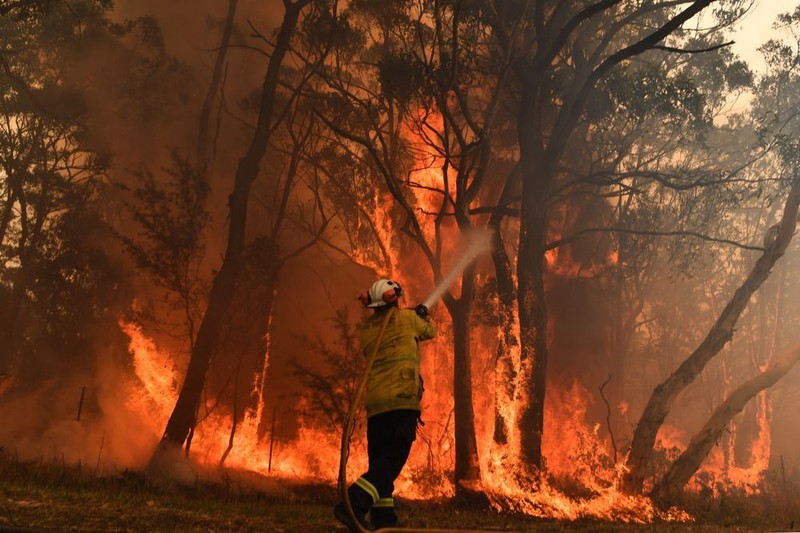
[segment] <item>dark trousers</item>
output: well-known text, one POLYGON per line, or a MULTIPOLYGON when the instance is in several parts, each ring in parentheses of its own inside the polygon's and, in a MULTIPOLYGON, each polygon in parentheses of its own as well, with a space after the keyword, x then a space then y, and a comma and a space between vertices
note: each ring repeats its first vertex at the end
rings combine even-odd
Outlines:
POLYGON ((357 516, 362 517, 371 510, 373 525, 380 528, 397 524, 392 495, 394 490, 394 483, 406 462, 413 442, 416 436, 416 428, 420 413, 414 410, 394 410, 369 417, 367 421, 368 456, 369 462, 368 470, 348 490, 352 506, 357 516))

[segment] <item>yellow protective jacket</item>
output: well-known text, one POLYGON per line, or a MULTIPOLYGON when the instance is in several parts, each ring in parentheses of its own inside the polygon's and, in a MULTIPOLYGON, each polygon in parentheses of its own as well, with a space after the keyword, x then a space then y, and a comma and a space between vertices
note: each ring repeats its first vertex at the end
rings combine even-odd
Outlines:
MULTIPOLYGON (((436 334, 436 327, 427 319, 421 319, 413 309, 397 309, 390 319, 379 345, 377 353, 367 381, 365 405, 368 417, 389 411, 400 409, 420 410, 420 401, 422 394, 422 384, 420 378, 420 359, 418 347, 419 341, 433 338, 436 334)), ((361 345, 363 354, 368 357, 373 351, 383 322, 389 309, 379 311, 365 321, 361 329, 361 345)))

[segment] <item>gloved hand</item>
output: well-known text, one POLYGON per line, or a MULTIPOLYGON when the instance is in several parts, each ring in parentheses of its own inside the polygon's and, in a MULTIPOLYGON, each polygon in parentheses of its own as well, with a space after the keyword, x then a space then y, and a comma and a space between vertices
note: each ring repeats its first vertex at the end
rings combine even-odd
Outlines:
POLYGON ((418 304, 414 309, 417 315, 424 319, 428 318, 429 314, 429 311, 427 307, 423 304, 418 304))

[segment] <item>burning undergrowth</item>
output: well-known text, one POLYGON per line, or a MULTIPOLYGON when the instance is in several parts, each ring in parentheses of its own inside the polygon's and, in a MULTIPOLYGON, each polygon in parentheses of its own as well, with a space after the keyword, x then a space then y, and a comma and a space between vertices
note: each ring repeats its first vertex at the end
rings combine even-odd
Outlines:
MULTIPOLYGON (((4 435, 12 435, 17 453, 24 457, 53 456, 95 465, 100 471, 111 472, 129 468, 142 469, 159 438, 176 399, 180 378, 180 361, 162 349, 133 322, 119 323, 128 340, 130 364, 127 368, 100 361, 90 395, 84 399, 81 422, 71 418, 77 407, 77 387, 51 382, 33 394, 17 396, 11 383, 4 395, 4 408, 12 412, 38 412, 51 406, 52 418, 44 422, 20 416, 3 428, 4 435)), ((566 520, 585 518, 639 523, 692 520, 686 512, 674 508, 662 510, 645 496, 625 496, 618 488, 624 457, 615 457, 601 423, 591 421, 593 395, 577 379, 550 390, 547 403, 545 453, 549 475, 543 480, 526 471, 516 458, 518 438, 513 436, 503 445, 492 443, 493 417, 477 416, 481 448, 481 479, 473 488, 484 492, 495 510, 566 520)), ((229 409, 209 401, 200 408, 201 419, 192 441, 190 457, 194 465, 193 480, 215 478, 218 466, 294 482, 319 482, 333 485, 338 467, 340 436, 313 416, 313 409, 303 409, 303 398, 297 408, 299 426, 291 439, 275 438, 271 431, 259 433, 260 421, 273 409, 262 401, 244 412, 231 439, 233 418, 229 409)), ((407 469, 396 485, 399 494, 406 498, 424 500, 452 497, 453 439, 452 403, 446 391, 450 379, 448 337, 446 333, 425 349, 423 371, 430 380, 424 403, 426 425, 420 429, 407 469)), ((725 468, 716 452, 692 481, 691 492, 740 487, 749 493, 758 492, 759 478, 769 462, 759 439, 753 448, 750 468, 725 468)), ((680 431, 667 427, 661 432, 658 446, 667 462, 686 446, 680 431)), ((350 475, 366 467, 365 442, 357 435, 351 449, 350 475)), ((492 407, 494 379, 488 374, 485 386, 476 390, 476 403, 492 407)), ((513 416, 513 408, 505 408, 506 416, 513 416)))
MULTIPOLYGON (((616 489, 620 465, 613 465, 607 445, 599 436, 599 424, 587 425, 588 391, 576 381, 551 400, 547 415, 549 435, 561 435, 561 439, 547 441, 548 464, 552 472, 547 480, 535 480, 503 457, 509 449, 495 448, 484 466, 480 488, 486 492, 495 508, 537 516, 570 520, 581 518, 643 522, 655 520, 688 520, 688 515, 677 510, 659 511, 646 497, 626 497, 616 489)), ((257 411, 264 412, 264 405, 247 412, 237 426, 234 443, 225 460, 226 467, 297 480, 333 483, 338 465, 339 436, 310 420, 300 420, 297 434, 291 441, 270 443, 270 435, 259 439, 257 411)), ((162 352, 133 324, 123 322, 122 327, 130 337, 130 350, 137 382, 133 390, 125 395, 127 408, 139 414, 139 420, 148 421, 145 432, 154 443, 177 396, 174 363, 169 355, 162 352)), ((452 470, 452 428, 450 422, 423 427, 406 473, 398 482, 398 490, 404 497, 414 499, 435 499, 452 496, 453 488, 448 472, 452 470)), ((220 408, 204 416, 193 439, 191 457, 201 464, 218 465, 230 442, 231 415, 220 408)), ((366 467, 365 443, 357 439, 352 448, 350 466, 353 473, 366 467)))

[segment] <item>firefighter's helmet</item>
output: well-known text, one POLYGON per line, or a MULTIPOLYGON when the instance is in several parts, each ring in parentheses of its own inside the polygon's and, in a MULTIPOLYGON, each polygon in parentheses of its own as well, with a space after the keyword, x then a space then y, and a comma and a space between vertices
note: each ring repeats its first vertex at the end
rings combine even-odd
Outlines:
POLYGON ((396 304, 399 298, 403 296, 403 291, 399 283, 386 279, 380 279, 374 283, 366 294, 362 294, 359 298, 366 307, 371 308, 377 308, 396 304))

